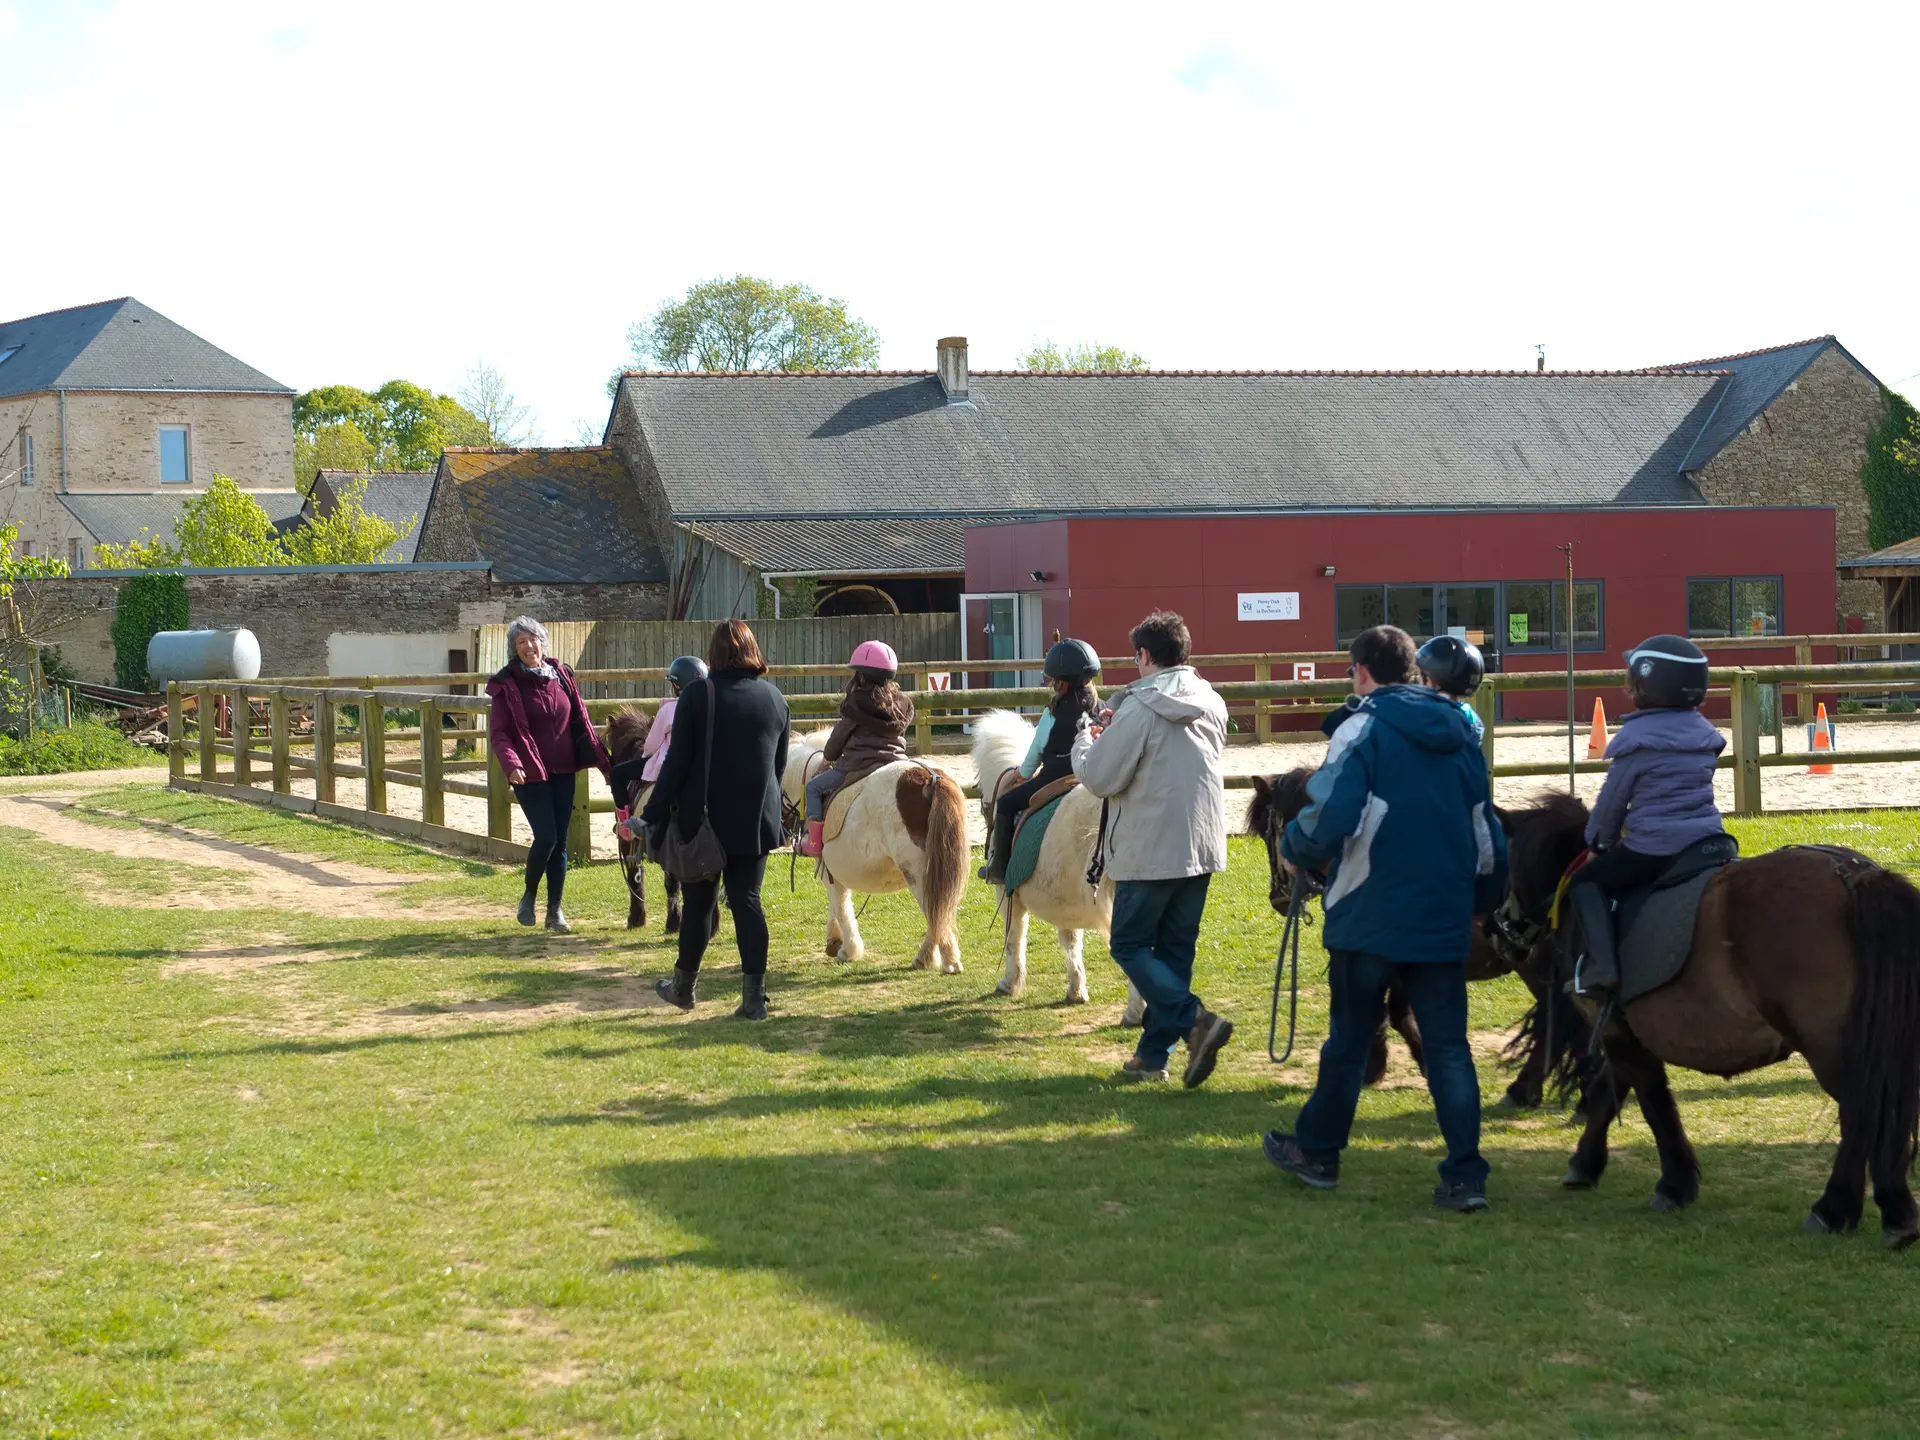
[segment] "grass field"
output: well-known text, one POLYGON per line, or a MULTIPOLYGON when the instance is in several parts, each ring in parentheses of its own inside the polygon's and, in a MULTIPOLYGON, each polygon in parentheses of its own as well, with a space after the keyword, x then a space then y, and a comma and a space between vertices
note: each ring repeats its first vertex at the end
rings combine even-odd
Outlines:
MULTIPOLYGON (((1115 1027, 1125 987, 1097 939, 1088 944, 1094 1004, 1066 1008, 1056 946, 1036 935, 1025 1001, 993 999, 998 937, 990 898, 976 886, 963 917, 968 973, 946 978, 904 969, 920 933, 906 897, 875 898, 864 919, 871 957, 852 968, 822 959, 823 892, 770 877, 776 1019, 759 1027, 730 1019, 739 979, 724 932, 694 1015, 654 1008, 649 984, 671 961, 657 927, 629 936, 617 872, 577 873, 568 901, 581 933, 553 940, 510 923, 519 877, 280 814, 133 785, 89 797, 93 825, 146 835, 155 819, 271 851, 393 871, 392 914, 347 920, 327 906, 161 908, 171 896, 223 892, 220 872, 95 852, 0 828, 0 1043, 7 1104, 0 1159, 0 1434, 30 1436, 642 1436, 1910 1435, 1920 1429, 1916 1255, 1885 1256, 1873 1235, 1817 1239, 1797 1229, 1830 1162, 1835 1110, 1796 1062, 1728 1083, 1682 1074, 1675 1085, 1706 1171, 1701 1203, 1679 1217, 1646 1209, 1657 1168, 1636 1114, 1600 1190, 1574 1195, 1556 1184, 1574 1137, 1555 1116, 1488 1119, 1492 1212, 1464 1219, 1430 1209, 1436 1138, 1424 1091, 1400 1055, 1387 1087, 1367 1094, 1339 1193, 1309 1194, 1265 1165, 1257 1135, 1297 1109, 1325 1023, 1317 932, 1308 932, 1301 1063, 1275 1070, 1263 1054, 1276 922, 1265 906, 1265 860, 1244 840, 1214 892, 1199 970, 1202 994, 1242 1025, 1214 1080, 1197 1092, 1112 1084, 1132 1037, 1115 1027)), ((1920 864, 1920 823, 1907 813, 1742 824, 1748 850, 1815 837, 1920 864)), ((1499 1091, 1496 1045, 1522 1009, 1516 985, 1479 987, 1473 1017, 1489 1099, 1499 1091)))

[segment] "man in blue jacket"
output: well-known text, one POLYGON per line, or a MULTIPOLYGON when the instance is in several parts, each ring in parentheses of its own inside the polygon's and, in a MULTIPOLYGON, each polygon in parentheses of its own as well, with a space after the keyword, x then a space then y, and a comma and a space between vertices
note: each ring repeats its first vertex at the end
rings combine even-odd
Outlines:
POLYGON ((1324 875, 1325 942, 1329 956, 1330 1022, 1315 1088, 1290 1133, 1269 1131, 1262 1144, 1270 1161, 1315 1188, 1334 1189, 1389 986, 1400 979, 1421 1027, 1428 1087, 1448 1150, 1433 1199, 1443 1209, 1466 1212, 1484 1209, 1488 1166, 1479 1153, 1480 1092, 1467 1035, 1466 961, 1475 913, 1495 908, 1505 884, 1505 842, 1478 739, 1450 696, 1419 684, 1413 641, 1397 627, 1379 626, 1360 634, 1350 649, 1355 699, 1331 736, 1323 765, 1308 786, 1308 805, 1284 830, 1281 855, 1289 867, 1324 875))

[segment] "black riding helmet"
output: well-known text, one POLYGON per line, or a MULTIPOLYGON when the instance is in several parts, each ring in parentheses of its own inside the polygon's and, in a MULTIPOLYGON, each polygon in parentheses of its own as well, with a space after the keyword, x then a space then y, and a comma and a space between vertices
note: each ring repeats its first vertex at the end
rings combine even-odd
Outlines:
POLYGON ((708 667, 703 660, 695 656, 683 655, 673 660, 667 668, 666 677, 676 695, 682 692, 687 685, 708 676, 708 667))
POLYGON ((1089 681, 1101 674, 1101 663, 1093 647, 1083 640, 1068 638, 1054 643, 1047 652, 1044 664, 1045 675, 1051 680, 1089 681))
POLYGON ((1685 638, 1668 633, 1650 637, 1625 654, 1626 669, 1638 704, 1650 708, 1695 708, 1703 702, 1708 688, 1709 659, 1701 649, 1685 638))
POLYGON ((1429 640, 1417 651, 1416 662, 1421 672, 1431 678, 1441 691, 1459 698, 1470 697, 1481 685, 1485 671, 1484 659, 1480 650, 1471 643, 1452 635, 1440 635, 1429 640))

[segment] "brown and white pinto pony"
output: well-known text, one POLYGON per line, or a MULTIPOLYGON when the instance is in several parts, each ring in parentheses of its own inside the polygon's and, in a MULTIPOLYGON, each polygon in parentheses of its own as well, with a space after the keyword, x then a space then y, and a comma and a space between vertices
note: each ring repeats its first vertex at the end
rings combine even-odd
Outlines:
MULTIPOLYGON (((619 764, 640 755, 654 717, 630 706, 615 713, 607 724, 606 743, 613 762, 619 764)), ((619 859, 630 897, 628 928, 643 928, 647 922, 645 887, 645 842, 616 835, 619 859)), ((663 870, 667 910, 665 934, 678 934, 682 919, 679 881, 663 870)), ((636 815, 644 804, 651 787, 644 787, 635 798, 633 809, 636 815)))
MULTIPOLYGON (((916 761, 886 764, 867 777, 852 800, 839 833, 827 841, 818 870, 831 896, 825 954, 855 963, 865 955, 851 896, 910 890, 927 923, 927 932, 912 964, 958 974, 962 967, 956 920, 970 862, 964 796, 959 784, 942 771, 916 761)), ((799 814, 804 801, 804 784, 825 767, 821 752, 831 732, 825 729, 792 737, 781 785, 788 814, 799 814)))

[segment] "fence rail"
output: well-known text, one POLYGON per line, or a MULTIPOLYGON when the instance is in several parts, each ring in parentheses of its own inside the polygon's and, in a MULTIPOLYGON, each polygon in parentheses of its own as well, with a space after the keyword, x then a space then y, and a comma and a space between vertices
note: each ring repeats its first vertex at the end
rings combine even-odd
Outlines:
MULTIPOLYGON (((169 684, 167 717, 169 784, 274 805, 502 860, 523 859, 525 850, 512 842, 513 795, 483 728, 491 703, 484 697, 381 686, 216 681, 169 684), (488 814, 484 835, 446 824, 447 795, 485 799, 488 814), (420 817, 392 815, 389 803, 394 787, 420 790, 420 817), (337 782, 344 778, 364 781, 360 806, 339 804, 337 782), (387 730, 384 719, 389 711, 419 712, 420 726, 387 730), (394 755, 389 746, 419 740, 418 757, 394 755), (312 779, 312 796, 293 793, 295 774, 312 779), (341 710, 356 707, 359 725, 341 729, 341 710), (216 716, 231 716, 231 736, 222 738, 216 716), (311 715, 311 734, 296 734, 296 720, 311 715), (265 725, 255 722, 255 706, 265 707, 265 725), (355 760, 341 758, 342 746, 355 750, 355 760)), ((1762 700, 1766 686, 1826 691, 1920 684, 1920 660, 1837 664, 1714 667, 1709 682, 1731 696, 1733 741, 1719 765, 1734 772, 1735 814, 1763 813, 1762 771, 1804 762, 1804 756, 1760 753, 1769 710, 1762 700)), ((1499 694, 1564 687, 1566 675, 1549 671, 1491 674, 1473 700, 1485 724, 1483 749, 1495 778, 1593 773, 1606 769, 1605 761, 1498 763, 1493 715, 1499 694)), ((935 718, 956 722, 981 709, 1041 706, 1051 695, 1042 688, 979 688, 919 693, 919 753, 930 753, 935 718)), ((1229 704, 1313 703, 1339 700, 1350 692, 1342 679, 1226 681, 1215 686, 1229 704)), ((1825 754, 1835 765, 1920 762, 1920 748, 1825 754)), ((567 844, 574 857, 589 858, 591 814, 606 812, 607 802, 577 805, 567 844)), ((837 713, 837 695, 790 695, 789 711, 800 724, 837 713)), ((1624 670, 1575 672, 1576 686, 1589 690, 1621 686, 1624 670)), ((658 700, 593 699, 586 706, 598 720, 629 704, 652 712, 658 700)), ((1230 789, 1250 784, 1249 777, 1230 777, 1230 789)))

